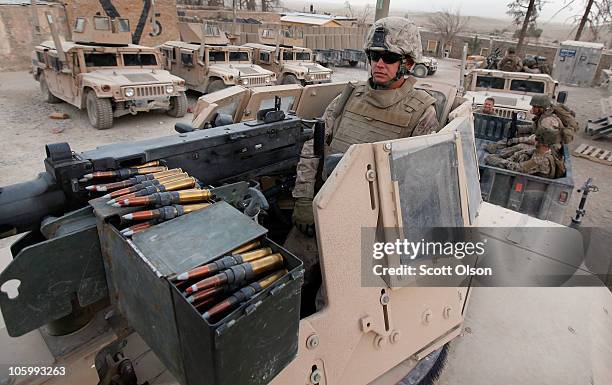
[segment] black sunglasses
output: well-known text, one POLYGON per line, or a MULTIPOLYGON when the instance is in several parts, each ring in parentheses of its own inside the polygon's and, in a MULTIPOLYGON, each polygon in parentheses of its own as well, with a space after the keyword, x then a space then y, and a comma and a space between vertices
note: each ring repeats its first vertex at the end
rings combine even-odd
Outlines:
POLYGON ((371 62, 378 62, 381 58, 385 64, 392 64, 402 60, 402 55, 400 55, 396 53, 385 51, 369 51, 368 55, 371 62))

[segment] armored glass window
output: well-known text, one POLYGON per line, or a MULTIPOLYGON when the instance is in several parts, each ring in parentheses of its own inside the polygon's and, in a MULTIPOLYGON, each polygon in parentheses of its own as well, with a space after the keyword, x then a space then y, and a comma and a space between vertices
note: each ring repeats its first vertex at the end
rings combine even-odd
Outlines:
POLYGON ((120 18, 119 21, 118 25, 119 29, 119 32, 129 32, 130 30, 129 20, 124 18, 120 18))
POLYGON ((293 57, 293 52, 289 51, 284 51, 283 54, 283 60, 294 60, 293 57))
MULTIPOLYGON (((295 98, 292 94, 288 96, 281 96, 281 110, 288 112, 293 106, 295 98)), ((275 99, 273 96, 272 98, 266 99, 261 101, 260 108, 257 110, 273 108, 275 107, 275 99)))
POLYGON ((262 37, 269 38, 275 37, 274 36, 274 30, 272 29, 264 29, 262 33, 262 37))
POLYGON ((540 93, 545 93, 545 83, 537 81, 523 80, 515 79, 511 81, 510 90, 517 91, 527 92, 540 93))
POLYGON ((302 60, 309 61, 310 59, 310 53, 308 52, 296 52, 296 60, 302 60))
POLYGON ((146 66, 157 65, 156 58, 154 54, 146 53, 141 53, 139 54, 123 54, 123 60, 125 66, 146 66))
POLYGON ((476 87, 481 88, 483 88, 504 89, 505 84, 505 80, 504 78, 500 78, 489 76, 478 76, 476 80, 476 87))
POLYGON ((236 51, 238 52, 229 52, 229 60, 232 61, 249 61, 249 57, 248 52, 240 51, 236 51))
POLYGON ((58 58, 53 56, 49 56, 49 65, 52 69, 56 71, 60 71, 61 69, 61 63, 58 58))
POLYGON ((109 30, 111 29, 110 24, 110 19, 107 17, 94 17, 94 28, 97 30, 109 30))
POLYGON ((209 61, 212 62, 225 62, 226 60, 224 51, 213 51, 208 53, 209 61))
POLYGON ((36 53, 37 61, 44 64, 45 62, 44 53, 39 51, 36 51, 36 53))
POLYGON ((86 20, 83 18, 76 18, 75 22, 74 31, 80 33, 84 32, 84 28, 86 20))
POLYGON ((270 53, 268 52, 260 52, 260 56, 259 57, 260 61, 265 62, 269 62, 270 60, 270 53))
POLYGON ((169 60, 173 61, 174 59, 173 50, 171 49, 165 49, 165 48, 161 50, 162 54, 169 60))
POLYGON ((193 66, 193 55, 194 54, 190 53, 181 52, 181 61, 183 65, 188 66, 193 66))
POLYGON ((204 32, 206 36, 220 36, 220 31, 218 27, 218 26, 215 25, 205 24, 204 28, 204 32))
POLYGON ((86 67, 108 67, 117 66, 117 58, 115 54, 111 53, 85 53, 84 55, 86 67))

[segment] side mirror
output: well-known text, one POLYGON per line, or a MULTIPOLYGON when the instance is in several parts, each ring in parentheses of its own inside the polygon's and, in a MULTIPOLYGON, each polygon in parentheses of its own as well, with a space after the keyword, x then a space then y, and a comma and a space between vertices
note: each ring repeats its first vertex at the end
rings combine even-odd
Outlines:
POLYGON ((562 91, 557 94, 557 99, 555 100, 559 103, 564 104, 566 101, 568 95, 567 91, 562 91))
POLYGON ((186 123, 176 123, 175 126, 175 131, 179 133, 185 133, 192 132, 196 129, 194 127, 186 123))

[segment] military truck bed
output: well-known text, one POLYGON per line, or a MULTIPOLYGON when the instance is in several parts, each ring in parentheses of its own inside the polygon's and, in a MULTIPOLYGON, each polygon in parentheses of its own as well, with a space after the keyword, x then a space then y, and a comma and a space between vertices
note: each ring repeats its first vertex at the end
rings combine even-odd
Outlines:
POLYGON ((564 145, 566 176, 562 178, 550 179, 508 170, 486 165, 484 161, 487 153, 484 149, 484 145, 506 138, 510 127, 511 119, 475 113, 475 141, 479 164, 481 193, 484 201, 530 215, 534 217, 563 224, 569 224, 569 217, 566 217, 566 211, 574 186, 570 154, 568 148, 564 145))

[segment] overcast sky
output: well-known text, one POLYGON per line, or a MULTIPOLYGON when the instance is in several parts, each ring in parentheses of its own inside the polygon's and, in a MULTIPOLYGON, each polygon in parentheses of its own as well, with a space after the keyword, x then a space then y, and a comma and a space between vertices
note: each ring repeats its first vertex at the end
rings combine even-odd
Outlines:
MULTIPOLYGON (((507 5, 511 0, 433 0, 425 1, 421 0, 417 1, 413 0, 391 0, 391 10, 400 10, 434 12, 445 9, 456 9, 458 6, 462 14, 468 16, 479 16, 506 19, 510 17, 506 15, 507 5)), ((574 0, 573 10, 565 10, 553 17, 554 14, 570 0, 546 0, 538 22, 542 24, 550 21, 562 23, 570 23, 567 19, 575 14, 581 13, 586 0, 574 0)), ((362 6, 366 4, 376 5, 376 0, 350 0, 351 4, 362 6)), ((332 2, 344 3, 344 0, 332 0, 332 2)))

